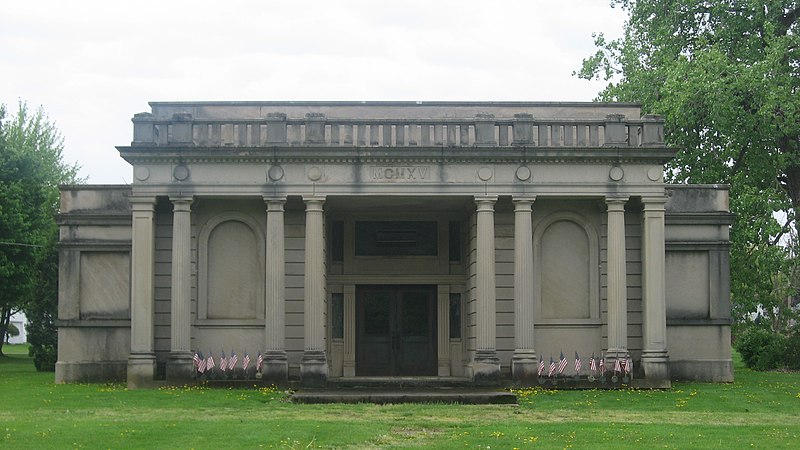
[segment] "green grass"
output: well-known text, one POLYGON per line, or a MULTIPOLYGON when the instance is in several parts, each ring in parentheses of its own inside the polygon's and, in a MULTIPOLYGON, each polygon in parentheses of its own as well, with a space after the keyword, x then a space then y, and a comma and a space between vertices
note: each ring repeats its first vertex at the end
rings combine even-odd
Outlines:
POLYGON ((297 405, 287 402, 285 393, 272 389, 251 390, 188 388, 129 391, 119 384, 54 385, 52 373, 36 373, 25 350, 4 346, 7 356, 0 359, 0 448, 464 448, 672 448, 796 448, 800 430, 800 373, 756 373, 737 364, 735 384, 677 383, 671 391, 551 391, 536 389, 520 391, 520 406, 414 405, 297 405))

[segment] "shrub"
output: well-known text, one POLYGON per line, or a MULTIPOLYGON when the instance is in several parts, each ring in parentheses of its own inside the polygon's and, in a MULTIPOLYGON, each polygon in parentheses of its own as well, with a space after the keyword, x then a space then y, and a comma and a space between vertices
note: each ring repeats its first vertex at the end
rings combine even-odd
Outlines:
POLYGON ((736 343, 736 348, 741 355, 746 366, 755 370, 768 370, 785 366, 787 345, 787 338, 767 328, 761 327, 751 327, 740 336, 736 343))
POLYGON ((786 339, 785 360, 785 364, 788 369, 800 370, 800 325, 798 325, 793 328, 791 335, 786 339))

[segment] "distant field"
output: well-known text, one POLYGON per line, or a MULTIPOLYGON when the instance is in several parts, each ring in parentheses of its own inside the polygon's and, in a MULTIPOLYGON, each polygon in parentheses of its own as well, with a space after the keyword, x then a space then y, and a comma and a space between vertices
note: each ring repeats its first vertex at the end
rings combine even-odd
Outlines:
POLYGON ((520 392, 520 406, 412 405, 296 405, 287 402, 285 393, 273 389, 249 390, 193 388, 129 391, 117 384, 53 385, 53 373, 35 373, 25 346, 3 346, 8 357, 0 358, 0 447, 9 448, 383 448, 486 448, 499 449, 526 448, 797 448, 800 435, 800 373, 754 373, 737 364, 735 384, 676 383, 671 391, 548 391, 537 389, 520 392))

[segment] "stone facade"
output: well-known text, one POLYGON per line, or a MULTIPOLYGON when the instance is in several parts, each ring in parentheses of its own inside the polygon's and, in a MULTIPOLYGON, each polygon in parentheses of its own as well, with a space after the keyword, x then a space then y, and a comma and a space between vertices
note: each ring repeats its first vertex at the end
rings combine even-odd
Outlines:
POLYGON ((196 103, 151 103, 152 112, 134 115, 134 140, 118 152, 134 167, 132 186, 71 186, 62 188, 58 382, 127 379, 129 387, 151 386, 154 380, 183 381, 193 376, 191 355, 198 350, 234 349, 265 354, 264 377, 272 383, 296 379, 307 385, 324 385, 329 379, 372 375, 466 377, 481 385, 509 377, 523 384, 536 383, 538 362, 563 353, 632 359, 635 381, 644 386, 666 386, 672 378, 732 381, 728 257, 728 192, 725 186, 665 185, 662 168, 676 153, 663 143, 663 121, 657 116, 640 116, 638 105, 585 103, 200 102, 196 103))

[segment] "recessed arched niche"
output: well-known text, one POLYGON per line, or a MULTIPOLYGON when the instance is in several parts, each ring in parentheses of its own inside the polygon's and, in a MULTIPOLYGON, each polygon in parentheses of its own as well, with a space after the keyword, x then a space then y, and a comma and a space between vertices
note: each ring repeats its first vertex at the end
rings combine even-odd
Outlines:
POLYGON ((598 239, 595 229, 580 215, 569 212, 558 212, 548 216, 537 227, 534 233, 535 253, 535 265, 534 274, 537 298, 535 307, 537 321, 556 323, 584 323, 599 320, 599 306, 598 239))
POLYGON ((203 227, 199 237, 200 258, 198 319, 212 321, 244 321, 264 318, 264 238, 259 226, 249 216, 234 212, 226 212, 212 218, 203 227))

